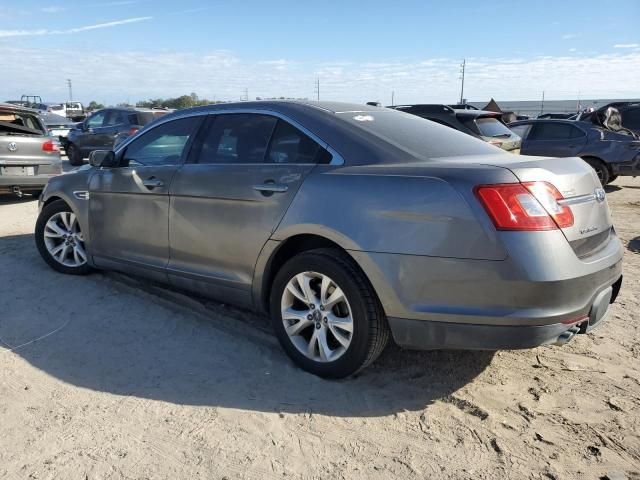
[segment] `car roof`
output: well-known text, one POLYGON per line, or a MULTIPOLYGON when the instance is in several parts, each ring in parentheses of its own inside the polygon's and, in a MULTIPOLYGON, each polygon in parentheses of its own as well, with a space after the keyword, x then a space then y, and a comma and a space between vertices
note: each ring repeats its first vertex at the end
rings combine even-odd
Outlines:
POLYGON ((0 110, 9 111, 18 111, 28 113, 32 113, 38 115, 39 111, 35 109, 24 107, 18 105, 7 103, 0 103, 0 110))
POLYGON ((501 113, 475 109, 457 108, 453 108, 453 106, 442 104, 411 104, 409 105, 397 105, 388 108, 391 108, 411 113, 412 110, 416 112, 427 113, 446 113, 471 117, 490 116, 499 117, 501 113))

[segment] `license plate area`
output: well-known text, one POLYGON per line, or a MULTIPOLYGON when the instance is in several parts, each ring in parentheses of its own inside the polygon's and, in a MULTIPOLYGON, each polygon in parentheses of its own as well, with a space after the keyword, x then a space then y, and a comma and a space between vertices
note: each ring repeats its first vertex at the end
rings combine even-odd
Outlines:
POLYGON ((4 176, 35 176, 35 167, 31 166, 4 166, 0 168, 0 174, 4 176))

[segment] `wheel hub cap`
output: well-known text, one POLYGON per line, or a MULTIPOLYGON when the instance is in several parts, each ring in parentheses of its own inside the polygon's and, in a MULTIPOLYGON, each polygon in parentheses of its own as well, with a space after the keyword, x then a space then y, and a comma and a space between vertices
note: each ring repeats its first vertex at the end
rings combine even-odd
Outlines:
POLYGON ((282 295, 281 304, 282 321, 286 332, 293 345, 308 358, 318 362, 332 362, 341 357, 347 350, 351 343, 354 328, 351 309, 345 295, 339 286, 329 277, 323 274, 309 271, 301 273, 293 277, 287 284, 282 295))
POLYGON ((60 212, 51 216, 45 225, 44 232, 44 242, 48 252, 56 261, 67 267, 78 267, 84 265, 87 259, 84 244, 84 239, 78 223, 75 214, 71 212, 60 212))

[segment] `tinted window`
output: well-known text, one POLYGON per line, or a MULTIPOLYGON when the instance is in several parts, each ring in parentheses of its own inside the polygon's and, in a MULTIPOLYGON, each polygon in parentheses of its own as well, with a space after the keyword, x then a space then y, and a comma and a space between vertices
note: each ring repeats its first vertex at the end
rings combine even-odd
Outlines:
POLYGON ((140 112, 134 113, 129 115, 129 124, 134 125, 144 126, 156 119, 166 115, 167 111, 159 111, 157 112, 140 112))
POLYGON ((88 118, 87 123, 88 127, 92 128, 101 127, 102 127, 104 122, 107 111, 102 111, 95 113, 88 118))
POLYGON ((502 123, 498 120, 494 118, 477 118, 475 122, 481 135, 487 137, 507 137, 511 136, 511 131, 502 123))
POLYGON ((197 163, 264 163, 269 140, 278 120, 272 116, 253 114, 220 114, 213 116, 213 121, 202 143, 197 163))
POLYGON ((390 109, 379 109, 381 110, 358 112, 344 112, 335 114, 350 124, 363 130, 383 141, 393 145, 397 148, 419 158, 426 159, 442 158, 463 155, 495 154, 496 149, 481 140, 456 130, 439 125, 417 116, 390 109))
POLYGON ((201 117, 189 117, 170 121, 152 129, 141 136, 126 147, 123 164, 128 165, 173 165, 181 163, 185 147, 189 139, 195 132, 201 120, 201 117))
POLYGON ((623 126, 626 128, 637 131, 640 131, 640 108, 632 108, 634 109, 625 110, 621 112, 623 126))
POLYGON ((582 131, 573 125, 566 123, 558 123, 545 122, 538 124, 536 124, 529 138, 531 140, 564 140, 572 138, 576 138, 585 135, 582 131))
POLYGON ((510 130, 523 139, 527 138, 528 133, 531 129, 531 124, 525 124, 523 125, 509 126, 510 130))
MULTIPOLYGON (((277 125, 272 137, 267 157, 267 161, 271 163, 316 163, 319 159, 319 155, 325 150, 320 145, 298 129, 284 121, 278 120, 277 125)), ((326 163, 326 158, 322 158, 322 162, 326 163)))
POLYGON ((122 112, 115 110, 111 110, 106 116, 104 124, 106 126, 112 126, 124 124, 126 121, 125 116, 122 112))

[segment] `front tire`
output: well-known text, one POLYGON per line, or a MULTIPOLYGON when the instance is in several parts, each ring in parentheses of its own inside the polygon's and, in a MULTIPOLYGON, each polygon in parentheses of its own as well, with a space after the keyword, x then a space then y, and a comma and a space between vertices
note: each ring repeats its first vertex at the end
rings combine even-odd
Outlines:
POLYGON ((35 240, 38 251, 47 264, 57 271, 62 273, 80 275, 88 274, 92 269, 87 262, 87 255, 85 247, 85 240, 76 216, 70 207, 63 200, 57 200, 44 207, 37 220, 35 231, 35 240))
POLYGON ((277 336, 286 353, 302 369, 325 378, 344 378, 356 373, 373 362, 384 349, 389 339, 389 329, 383 309, 371 285, 349 256, 336 249, 320 249, 302 253, 290 259, 278 272, 272 286, 270 302, 272 323, 277 336))

